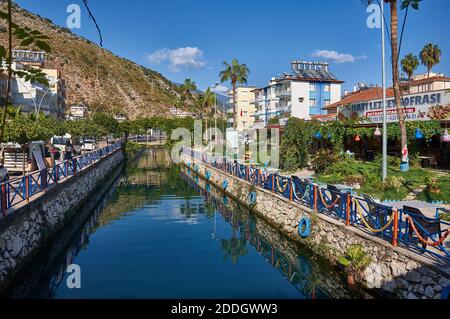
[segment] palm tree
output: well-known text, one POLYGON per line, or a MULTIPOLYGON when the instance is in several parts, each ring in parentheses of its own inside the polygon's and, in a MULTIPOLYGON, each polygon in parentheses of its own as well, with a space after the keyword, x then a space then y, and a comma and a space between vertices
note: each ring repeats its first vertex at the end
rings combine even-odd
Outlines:
POLYGON ((413 75, 419 64, 419 61, 417 57, 411 53, 410 53, 404 57, 401 61, 402 68, 403 72, 405 72, 408 77, 408 88, 410 94, 410 88, 409 84, 413 75))
POLYGON ((430 43, 426 45, 425 45, 421 52, 420 53, 420 59, 422 64, 427 67, 428 79, 428 90, 431 90, 430 75, 430 74, 432 67, 440 62, 441 53, 441 49, 436 45, 430 43))
POLYGON ((215 96, 214 92, 209 88, 200 96, 200 97, 198 101, 198 108, 199 112, 200 112, 204 111, 205 115, 206 125, 206 131, 208 128, 208 118, 210 114, 210 107, 214 104, 215 96))
POLYGON ((196 83, 189 78, 186 78, 182 87, 184 91, 188 94, 191 94, 197 90, 197 88, 196 83))
POLYGON ((238 59, 233 59, 230 65, 225 60, 223 63, 225 69, 220 72, 220 80, 222 83, 230 81, 233 89, 233 106, 234 120, 233 124, 235 130, 237 125, 236 102, 236 87, 238 83, 244 84, 247 83, 247 78, 250 71, 246 64, 239 64, 238 59))
MULTIPOLYGON (((392 73, 393 87, 395 100, 397 111, 399 125, 401 133, 401 148, 402 154, 405 150, 407 155, 407 133, 405 121, 405 116, 402 111, 401 96, 399 74, 399 55, 398 32, 398 0, 381 0, 390 5, 390 39, 391 51, 392 73)), ((418 9, 420 0, 401 0, 401 9, 405 9, 408 10, 410 6, 414 9, 418 9)), ((377 0, 361 0, 366 6, 380 2, 377 0)), ((406 15, 402 29, 402 35, 404 30, 406 19, 406 15)), ((384 16, 382 23, 385 23, 384 16)))

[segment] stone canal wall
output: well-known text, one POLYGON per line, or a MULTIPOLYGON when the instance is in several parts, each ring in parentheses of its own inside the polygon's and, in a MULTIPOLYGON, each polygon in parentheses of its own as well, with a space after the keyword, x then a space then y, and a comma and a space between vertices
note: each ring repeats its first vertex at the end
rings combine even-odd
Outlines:
POLYGON ((119 149, 69 178, 61 182, 56 186, 27 204, 15 210, 0 220, 0 290, 6 287, 9 282, 13 279, 15 274, 19 273, 38 251, 52 239, 75 217, 75 213, 84 205, 86 200, 102 186, 109 176, 124 160, 123 150, 119 149))
POLYGON ((244 205, 249 206, 249 192, 256 192, 256 204, 251 207, 253 211, 279 230, 284 234, 319 253, 336 265, 339 257, 343 255, 352 244, 361 244, 371 257, 372 261, 360 278, 356 278, 359 283, 380 295, 402 298, 414 299, 418 298, 427 299, 441 299, 441 292, 450 285, 450 271, 448 266, 434 261, 402 248, 393 246, 385 241, 351 226, 347 226, 343 223, 326 215, 320 214, 308 208, 269 191, 255 186, 247 182, 201 162, 182 153, 182 161, 186 164, 191 162, 191 169, 195 163, 198 168, 198 175, 204 178, 207 169, 209 173, 209 182, 220 188, 225 179, 229 183, 225 193, 244 205), (298 233, 299 220, 303 217, 309 217, 311 221, 311 237, 302 240, 298 233))

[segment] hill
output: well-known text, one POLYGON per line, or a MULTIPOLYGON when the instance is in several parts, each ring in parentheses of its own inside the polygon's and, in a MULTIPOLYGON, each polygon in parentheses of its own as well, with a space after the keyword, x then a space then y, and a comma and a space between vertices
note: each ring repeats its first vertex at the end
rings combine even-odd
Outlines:
MULTIPOLYGON (((122 58, 86 39, 73 34, 70 30, 54 25, 51 20, 41 17, 15 5, 13 12, 13 21, 20 26, 37 30, 50 37, 47 41, 51 45, 52 52, 47 54, 45 67, 59 69, 65 82, 66 92, 66 105, 69 106, 81 102, 95 109, 102 109, 111 113, 124 113, 132 119, 144 116, 159 115, 169 115, 169 108, 180 95, 184 94, 179 87, 158 73, 126 59, 122 58)), ((0 43, 6 46, 7 40, 6 23, 1 19, 0 24, 0 43)), ((14 49, 31 49, 20 47, 18 42, 14 42, 14 49)), ((5 12, 6 8, 2 2, 0 9, 5 12)), ((191 101, 187 97, 187 109, 191 101)))

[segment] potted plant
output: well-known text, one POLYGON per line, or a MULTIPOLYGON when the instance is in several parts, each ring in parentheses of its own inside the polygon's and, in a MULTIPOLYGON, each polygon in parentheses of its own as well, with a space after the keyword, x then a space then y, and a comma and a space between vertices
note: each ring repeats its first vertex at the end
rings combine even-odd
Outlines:
POLYGON ((346 271, 347 271, 348 277, 347 276, 349 286, 355 286, 355 277, 360 275, 364 270, 371 262, 371 257, 366 253, 361 245, 356 244, 350 246, 347 250, 345 255, 339 257, 338 262, 345 267, 346 271))

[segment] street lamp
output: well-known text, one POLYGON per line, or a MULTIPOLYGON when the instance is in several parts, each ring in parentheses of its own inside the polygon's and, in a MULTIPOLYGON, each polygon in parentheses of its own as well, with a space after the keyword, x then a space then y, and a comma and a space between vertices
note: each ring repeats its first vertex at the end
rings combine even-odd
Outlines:
POLYGON ((382 21, 381 25, 382 39, 382 82, 383 100, 382 104, 383 116, 382 115, 383 121, 383 125, 382 150, 383 156, 382 154, 383 160, 382 167, 382 176, 383 182, 386 180, 388 172, 387 167, 387 123, 386 100, 386 82, 385 59, 385 41, 384 6, 384 2, 382 1, 380 2, 382 21))
MULTIPOLYGON (((38 107, 37 112, 39 113, 41 105, 43 101, 43 100, 48 93, 49 91, 50 93, 51 87, 49 87, 44 94, 41 99, 39 105, 38 103, 38 107)), ((54 83, 51 85, 54 86, 58 84, 59 81, 60 83, 61 79, 59 79, 54 83)))

